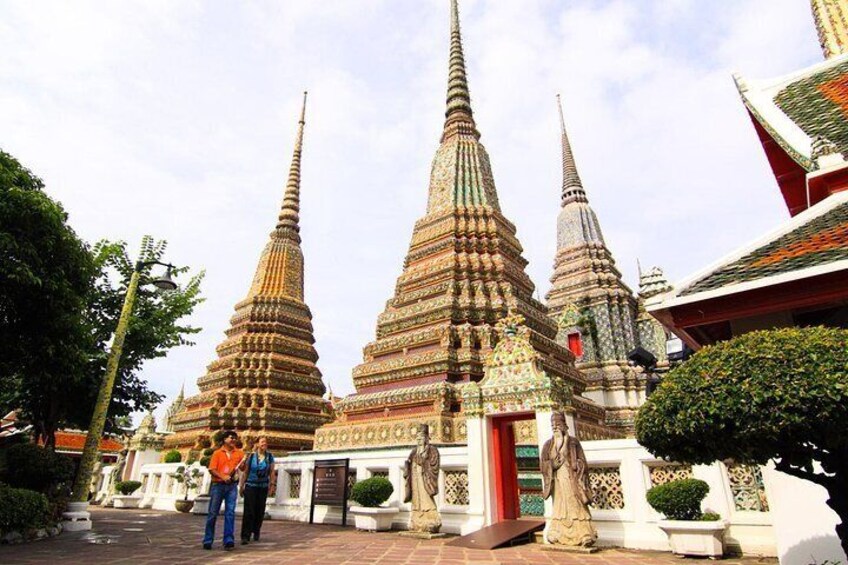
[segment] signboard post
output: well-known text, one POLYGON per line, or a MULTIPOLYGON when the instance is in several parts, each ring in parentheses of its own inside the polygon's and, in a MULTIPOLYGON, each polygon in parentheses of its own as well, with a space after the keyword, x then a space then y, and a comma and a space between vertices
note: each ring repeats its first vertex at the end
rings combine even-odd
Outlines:
POLYGON ((309 524, 314 523, 314 510, 316 505, 342 506, 342 525, 346 527, 348 490, 349 459, 337 459, 333 460, 322 460, 314 462, 309 524))

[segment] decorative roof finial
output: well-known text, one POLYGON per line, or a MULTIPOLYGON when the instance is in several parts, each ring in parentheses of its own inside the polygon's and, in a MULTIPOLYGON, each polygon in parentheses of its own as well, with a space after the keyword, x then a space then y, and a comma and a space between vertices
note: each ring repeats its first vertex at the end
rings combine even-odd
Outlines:
POLYGON ((811 6, 823 54, 828 59, 848 52, 848 5, 844 1, 824 0, 811 0, 811 6))
POLYGON ((300 242, 299 231, 299 200, 301 173, 301 162, 307 93, 304 91, 303 102, 291 164, 282 206, 276 229, 278 233, 300 242))
POLYGON ((463 51, 460 28, 458 6, 457 0, 451 0, 451 34, 450 45, 449 74, 446 103, 446 118, 443 136, 443 140, 456 132, 458 128, 449 128, 455 124, 464 124, 478 137, 472 111, 463 51))
POLYGON ((566 130, 564 120, 560 95, 557 93, 557 102, 560 120, 561 130, 562 154, 563 179, 562 190, 562 206, 574 201, 581 202, 588 202, 579 176, 566 130))

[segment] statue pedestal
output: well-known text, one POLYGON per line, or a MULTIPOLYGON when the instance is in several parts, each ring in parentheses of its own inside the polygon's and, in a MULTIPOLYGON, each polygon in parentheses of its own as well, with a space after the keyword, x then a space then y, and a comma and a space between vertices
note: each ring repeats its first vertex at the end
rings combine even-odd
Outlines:
POLYGON ((420 539, 433 539, 447 537, 447 533, 435 532, 437 533, 421 532, 406 531, 402 531, 398 533, 399 536, 404 537, 420 539))
POLYGON ((92 522, 90 518, 90 514, 87 510, 88 506, 88 502, 72 502, 68 504, 68 510, 62 514, 63 519, 62 523, 63 531, 69 532, 80 531, 87 531, 92 529, 92 522))

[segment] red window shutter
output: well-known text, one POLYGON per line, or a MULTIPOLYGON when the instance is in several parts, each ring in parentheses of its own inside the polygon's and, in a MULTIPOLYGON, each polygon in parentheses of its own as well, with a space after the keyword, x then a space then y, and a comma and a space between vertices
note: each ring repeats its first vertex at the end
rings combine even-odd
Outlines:
POLYGON ((568 335, 568 347, 573 354, 578 358, 582 357, 583 353, 582 341, 580 333, 572 333, 568 335))

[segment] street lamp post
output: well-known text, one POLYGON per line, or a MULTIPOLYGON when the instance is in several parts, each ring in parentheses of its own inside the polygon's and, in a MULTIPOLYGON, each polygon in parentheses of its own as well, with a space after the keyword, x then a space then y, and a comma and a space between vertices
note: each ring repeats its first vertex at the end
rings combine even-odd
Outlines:
POLYGON ((72 501, 85 504, 88 497, 88 489, 93 468, 98 456, 99 443, 102 436, 118 369, 123 346, 142 273, 145 268, 154 265, 166 266, 165 276, 149 281, 162 291, 173 290, 178 287, 171 278, 172 264, 152 261, 138 261, 135 266, 129 284, 109 355, 105 373, 98 394, 72 493, 72 501))

